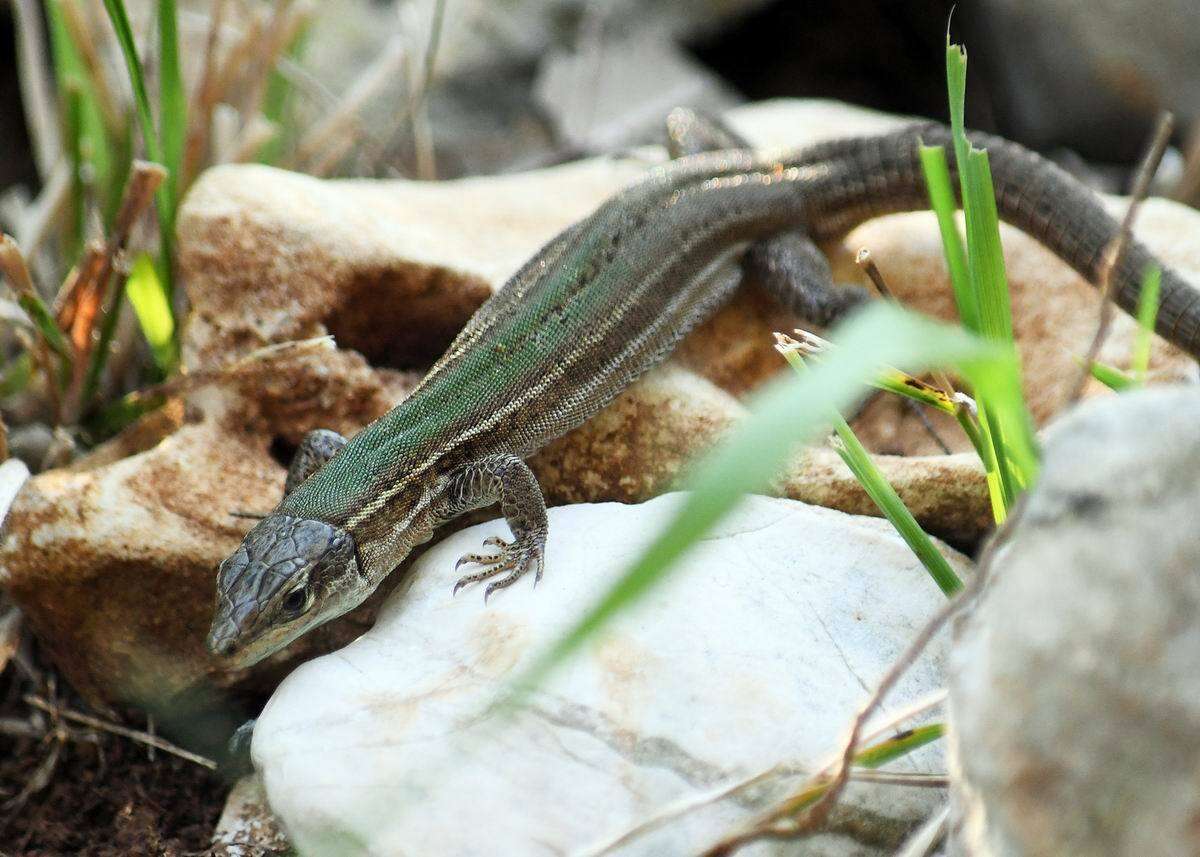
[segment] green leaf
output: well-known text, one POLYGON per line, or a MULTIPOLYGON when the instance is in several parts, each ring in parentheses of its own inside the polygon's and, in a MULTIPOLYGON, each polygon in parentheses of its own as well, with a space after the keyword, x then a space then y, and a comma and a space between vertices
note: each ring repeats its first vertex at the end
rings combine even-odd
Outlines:
POLYGON ((968 155, 966 174, 969 188, 965 196, 968 207, 967 220, 970 230, 968 234, 968 263, 974 289, 980 312, 980 333, 998 342, 1013 344, 1013 333, 1009 292, 999 230, 999 218, 995 202, 993 184, 987 151, 972 149, 968 155))
POLYGON ((134 98, 135 109, 143 135, 148 158, 153 161, 163 164, 163 156, 159 138, 154 125, 150 102, 147 93, 142 67, 138 57, 136 45, 123 0, 104 0, 104 5, 117 38, 128 73, 134 98))
POLYGON ((962 373, 972 379, 992 371, 995 360, 1004 358, 993 347, 957 328, 911 314, 883 301, 859 313, 831 337, 838 346, 825 361, 803 376, 790 376, 768 385, 751 403, 751 415, 733 431, 729 439, 698 464, 686 484, 692 489, 680 510, 659 536, 575 626, 536 661, 508 690, 520 692, 535 684, 614 617, 663 581, 682 556, 747 493, 764 490, 798 442, 809 440, 827 424, 830 411, 846 409, 862 396, 863 387, 877 374, 879 365, 898 365, 915 372, 933 365, 957 365, 962 373))
POLYGON ((1132 374, 1138 385, 1144 385, 1149 367, 1151 344, 1158 312, 1161 286, 1161 269, 1156 265, 1152 265, 1144 272, 1137 312, 1139 328, 1135 338, 1131 363, 1132 374))
POLYGON ((966 266, 968 284, 964 283, 961 242, 953 220, 952 193, 944 155, 939 149, 922 147, 921 158, 932 205, 937 213, 947 259, 964 325, 999 344, 1010 355, 973 390, 978 406, 977 448, 987 470, 989 488, 995 519, 1002 522, 1022 489, 1036 479, 1039 458, 1031 419, 1021 390, 1020 365, 1013 339, 1010 301, 989 161, 986 152, 971 147, 963 127, 967 55, 961 47, 951 44, 947 35, 946 54, 947 81, 953 143, 967 229, 966 266))
POLYGON ((167 295, 153 261, 145 252, 136 257, 126 283, 126 293, 133 308, 143 334, 150 345, 156 364, 165 375, 174 370, 178 357, 174 335, 175 329, 174 320, 167 295))
MULTIPOLYGON (((176 4, 173 0, 159 0, 158 9, 160 60, 159 120, 161 129, 162 163, 167 169, 168 196, 173 200, 177 200, 182 189, 179 185, 181 168, 186 140, 188 117, 188 106, 181 67, 176 4)), ((169 213, 173 220, 173 208, 169 213)))

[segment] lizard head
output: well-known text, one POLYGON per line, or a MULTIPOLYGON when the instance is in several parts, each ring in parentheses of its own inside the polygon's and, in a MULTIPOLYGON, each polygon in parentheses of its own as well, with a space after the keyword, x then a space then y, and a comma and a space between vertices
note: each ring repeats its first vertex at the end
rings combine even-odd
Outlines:
POLYGON ((247 534, 237 551, 221 563, 217 577, 217 600, 215 614, 207 640, 207 649, 236 668, 248 667, 287 645, 310 629, 353 608, 368 596, 374 587, 360 570, 353 538, 344 530, 323 522, 273 513, 262 520, 247 534))

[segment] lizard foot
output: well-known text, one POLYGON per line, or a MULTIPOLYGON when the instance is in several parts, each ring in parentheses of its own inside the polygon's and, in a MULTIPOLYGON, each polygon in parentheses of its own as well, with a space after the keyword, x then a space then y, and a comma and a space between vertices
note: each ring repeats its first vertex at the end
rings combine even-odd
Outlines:
POLYGON ((470 553, 462 556, 456 563, 455 570, 466 564, 475 564, 483 566, 482 570, 461 577, 454 586, 454 594, 467 585, 493 578, 486 588, 484 595, 485 604, 494 591, 510 586, 531 569, 535 571, 534 586, 540 581, 543 571, 543 540, 527 534, 524 538, 509 542, 494 536, 486 539, 483 545, 498 548, 498 553, 492 554, 470 553))

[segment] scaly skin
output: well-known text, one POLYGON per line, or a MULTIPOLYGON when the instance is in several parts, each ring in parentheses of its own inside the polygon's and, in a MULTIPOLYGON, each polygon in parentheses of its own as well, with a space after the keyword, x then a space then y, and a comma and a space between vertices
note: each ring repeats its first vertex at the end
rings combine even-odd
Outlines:
MULTIPOLYGON (((480 309, 411 396, 358 434, 328 460, 309 453, 288 480, 297 486, 247 536, 240 550, 222 564, 210 649, 238 664, 251 664, 310 628, 359 604, 417 545, 430 539, 438 525, 468 509, 500 500, 515 539, 482 558, 487 569, 468 580, 497 576, 487 591, 509 584, 530 568, 540 573, 547 524, 541 494, 523 458, 594 415, 725 301, 739 283, 738 258, 749 245, 793 229, 821 242, 879 215, 929 207, 918 157, 919 143, 943 145, 954 163, 948 128, 928 123, 885 135, 821 143, 778 161, 760 160, 744 149, 691 155, 663 165, 552 240, 480 309)), ((1095 284, 1101 274, 1104 250, 1120 228, 1091 191, 1043 158, 1001 138, 973 135, 973 142, 988 149, 1000 217, 1030 234, 1095 284)), ((1195 356, 1200 353, 1200 293, 1163 265, 1158 333, 1195 356)), ((1128 312, 1135 309, 1144 268, 1156 259, 1135 241, 1114 273, 1115 301, 1128 312)), ((800 243, 791 274, 766 283, 790 304, 829 275, 800 243)))

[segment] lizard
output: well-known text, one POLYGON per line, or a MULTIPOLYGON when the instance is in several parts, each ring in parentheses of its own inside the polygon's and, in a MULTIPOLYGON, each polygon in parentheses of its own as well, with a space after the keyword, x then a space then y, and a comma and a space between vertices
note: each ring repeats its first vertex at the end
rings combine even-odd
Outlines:
MULTIPOLYGON (((455 566, 478 565, 453 588, 488 580, 484 599, 530 572, 536 583, 542 576, 547 530, 546 504, 526 458, 545 444, 584 422, 645 371, 663 360, 685 334, 715 311, 737 289, 745 268, 788 307, 820 324, 861 303, 866 292, 837 288, 818 245, 873 217, 929 207, 919 159, 920 144, 942 146, 956 177, 951 130, 938 123, 919 123, 888 133, 816 143, 782 159, 758 158, 738 135, 688 112, 675 112, 668 122, 677 158, 659 166, 553 238, 483 304, 409 397, 350 439, 319 429, 303 440, 289 469, 281 502, 246 534, 239 548, 218 567, 216 608, 206 647, 234 668, 250 666, 317 626, 359 605, 417 546, 431 540, 438 527, 467 511, 498 502, 513 538, 484 540, 489 553, 468 553, 455 566)), ((969 132, 971 143, 989 152, 998 214, 1052 251, 1096 286, 1105 275, 1105 253, 1120 228, 1091 190, 1045 158, 1001 137, 969 132)), ((1156 332, 1194 356, 1200 355, 1200 292, 1133 240, 1111 271, 1113 300, 1130 314, 1136 310, 1143 271, 1153 262, 1163 269, 1156 332)))

